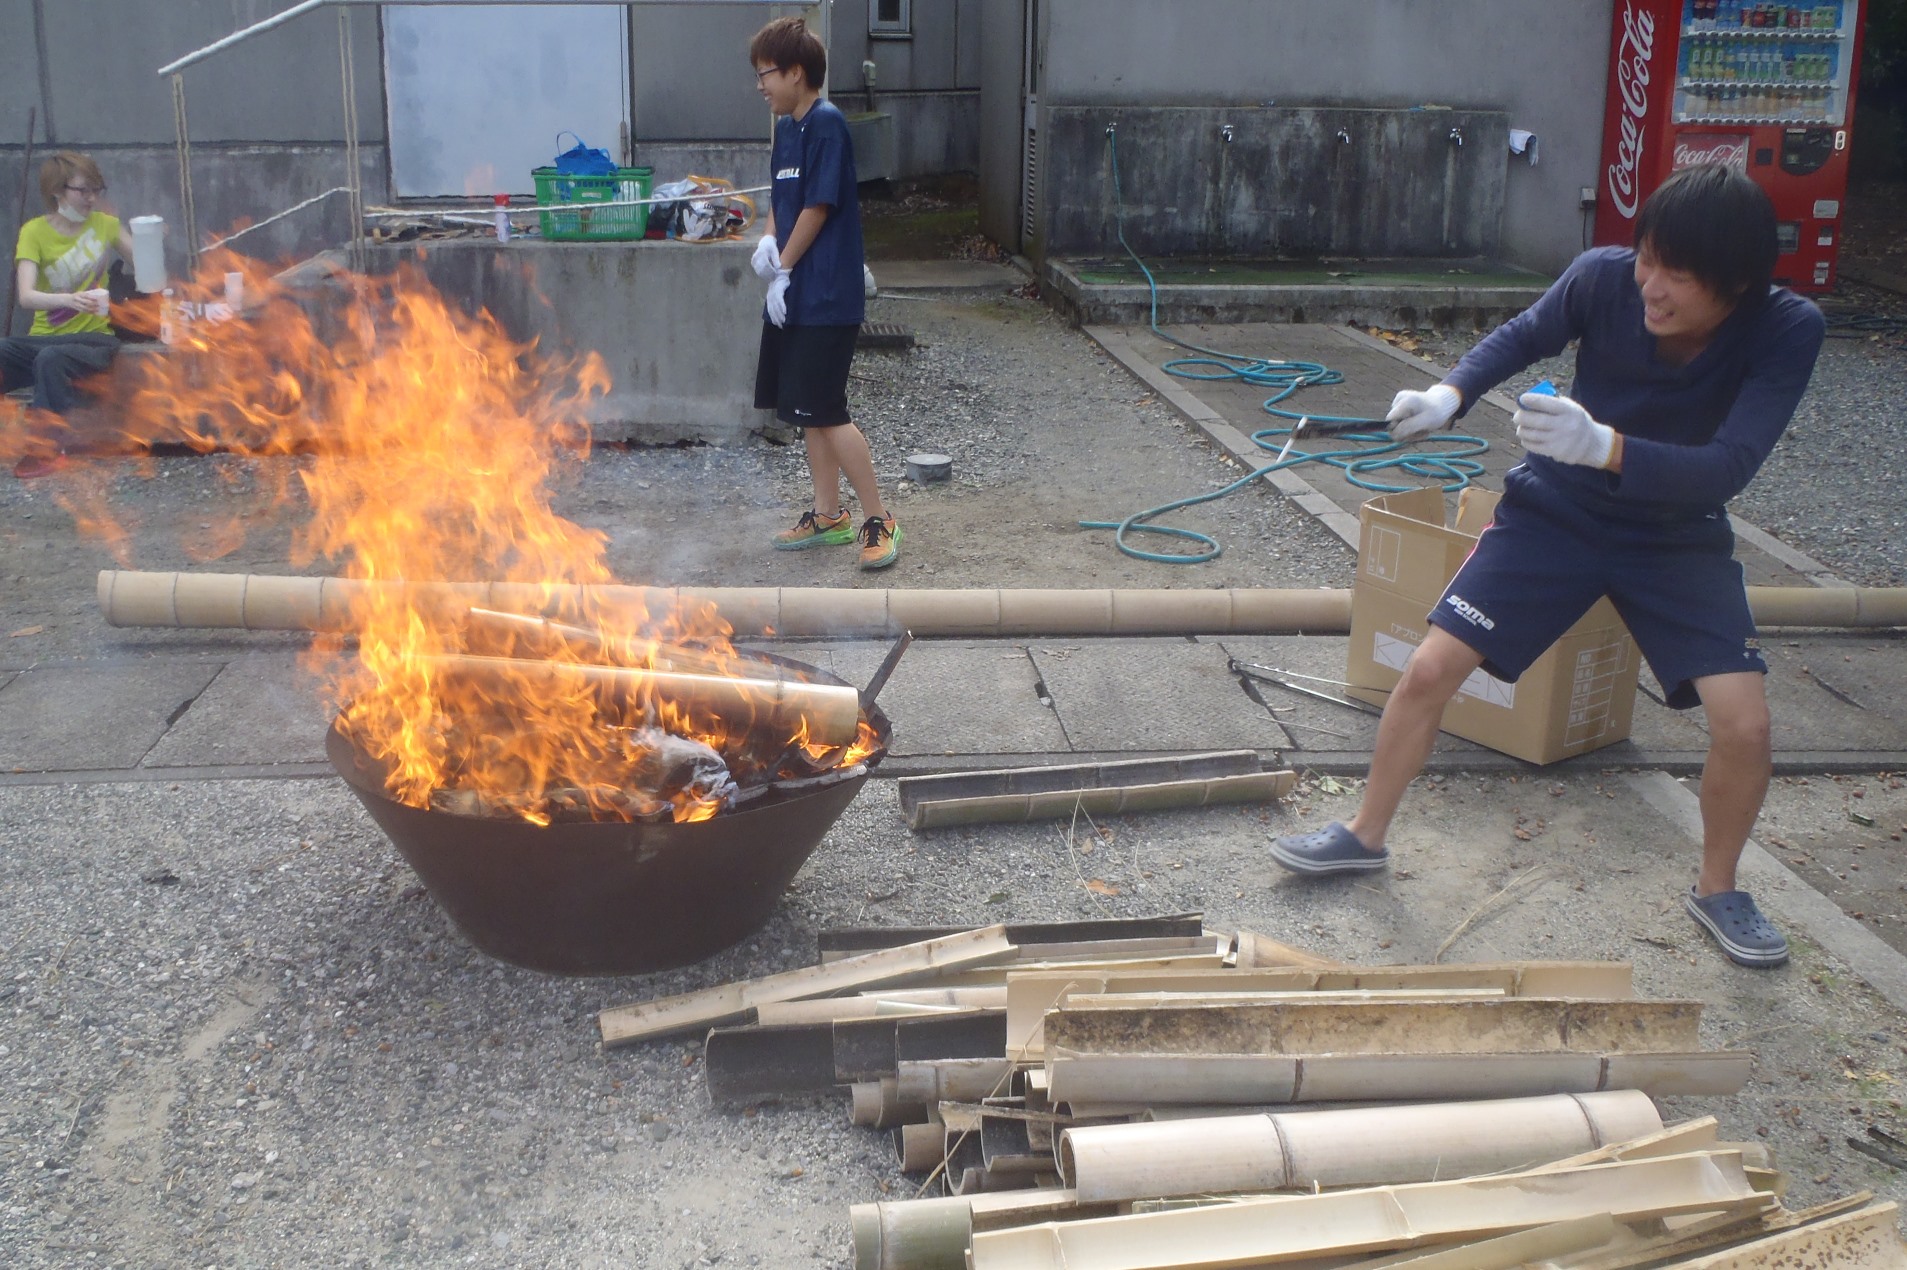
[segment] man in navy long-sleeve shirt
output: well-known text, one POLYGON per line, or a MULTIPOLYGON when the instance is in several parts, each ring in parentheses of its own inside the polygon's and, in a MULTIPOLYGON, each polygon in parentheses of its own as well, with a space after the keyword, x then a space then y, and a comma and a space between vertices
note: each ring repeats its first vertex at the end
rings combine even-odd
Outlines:
POLYGON ((1399 393, 1388 419, 1393 437, 1408 441, 1449 425, 1495 384, 1578 339, 1576 377, 1567 396, 1525 393, 1513 418, 1528 459, 1510 472, 1493 522, 1428 619, 1431 627, 1386 705, 1363 802, 1349 823, 1275 840, 1272 857, 1291 870, 1312 875, 1382 869, 1389 858, 1383 842, 1405 789, 1429 756, 1444 706, 1477 667, 1512 682, 1603 595, 1612 599, 1676 709, 1702 704, 1712 739, 1702 780, 1703 859, 1684 906, 1738 964, 1767 968, 1787 961, 1787 941, 1736 883, 1736 865, 1765 797, 1772 766, 1765 670, 1724 505, 1749 484, 1790 420, 1807 385, 1825 331, 1815 305, 1769 283, 1777 253, 1775 215, 1766 194, 1743 173, 1720 165, 1674 173, 1640 210, 1633 249, 1600 248, 1581 255, 1537 303, 1478 343, 1444 382, 1424 392, 1399 393))

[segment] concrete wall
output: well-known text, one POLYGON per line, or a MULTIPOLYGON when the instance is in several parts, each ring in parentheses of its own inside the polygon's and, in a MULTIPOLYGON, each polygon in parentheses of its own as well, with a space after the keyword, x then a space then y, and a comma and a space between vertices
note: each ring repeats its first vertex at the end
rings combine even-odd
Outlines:
MULTIPOLYGON (((1042 106, 1236 105, 1253 104, 1407 107, 1430 104, 1505 112, 1511 126, 1536 131, 1542 160, 1535 168, 1506 155, 1502 256, 1529 267, 1559 270, 1582 246, 1579 186, 1596 186, 1613 0, 1539 3, 1535 0, 1173 0, 1041 0, 1042 106)), ((988 15, 1016 7, 1007 0, 990 0, 988 15)), ((989 59, 988 88, 1001 79, 989 59)), ((1009 37, 989 27, 989 43, 1009 37)), ((997 182, 993 161, 982 169, 997 182)))
POLYGON ((1242 256, 1489 257, 1496 253, 1504 190, 1505 116, 1490 112, 1234 106, 1230 107, 1044 107, 1040 256, 1073 256, 1118 253, 1110 129, 1115 129, 1126 240, 1142 255, 1242 256))
MULTIPOLYGON (((430 283, 470 311, 487 308, 513 337, 574 355, 593 349, 604 358, 613 388, 592 410, 591 421, 597 440, 664 443, 688 439, 734 444, 772 422, 772 412, 754 410, 752 400, 761 318, 761 288, 748 263, 753 243, 730 242, 691 246, 667 242, 555 243, 519 240, 507 245, 479 239, 430 243, 421 266, 430 283)), ((415 258, 414 246, 372 247, 370 269, 383 272, 415 258)))

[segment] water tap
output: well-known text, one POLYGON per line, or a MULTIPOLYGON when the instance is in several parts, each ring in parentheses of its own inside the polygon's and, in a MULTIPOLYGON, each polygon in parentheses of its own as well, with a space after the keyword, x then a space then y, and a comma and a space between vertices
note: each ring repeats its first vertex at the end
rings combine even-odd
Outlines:
POLYGON ((1449 140, 1454 143, 1457 147, 1461 148, 1464 143, 1464 137, 1461 127, 1453 126, 1449 131, 1448 136, 1449 140))
POLYGON ((1225 124, 1221 126, 1220 133, 1222 141, 1229 144, 1234 140, 1234 127, 1230 124, 1225 124))
POLYGON ((1351 136, 1347 130, 1343 128, 1336 129, 1336 137, 1340 144, 1350 144, 1352 140, 1351 136))

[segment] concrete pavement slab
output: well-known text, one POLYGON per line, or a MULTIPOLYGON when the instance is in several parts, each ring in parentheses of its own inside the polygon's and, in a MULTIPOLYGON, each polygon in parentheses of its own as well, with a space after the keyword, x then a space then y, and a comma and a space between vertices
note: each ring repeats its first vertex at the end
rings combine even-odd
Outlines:
POLYGON ((255 764, 325 762, 324 739, 331 719, 316 678, 299 665, 296 654, 279 653, 236 658, 227 664, 142 760, 143 767, 191 767, 238 763, 255 764))
POLYGON ((1023 285, 1027 280, 1025 275, 1010 265, 978 260, 895 260, 870 262, 878 286, 884 291, 907 290, 1004 289, 1023 285))
POLYGON ((114 664, 59 665, 27 670, 0 688, 0 769, 38 772, 133 767, 163 737, 170 724, 219 673, 222 663, 193 660, 167 660, 114 664))
POLYGON ((1901 652, 1899 640, 1857 634, 1845 636, 1813 636, 1803 639, 1764 638, 1764 655, 1769 665, 1768 692, 1773 722, 1773 738, 1776 751, 1895 751, 1907 749, 1907 708, 1890 685, 1899 683, 1901 652))
MULTIPOLYGON (((911 646, 877 699, 895 725, 892 752, 896 757, 960 754, 1041 755, 1066 752, 1069 737, 1053 707, 1041 704, 1036 671, 1023 645, 1005 641, 971 642, 920 641, 911 646)), ((866 686, 892 645, 886 641, 856 641, 831 648, 837 674, 858 686, 866 686)))
POLYGON ((1274 749, 1287 743, 1271 714, 1248 697, 1227 667, 1223 646, 1177 639, 1128 639, 1097 641, 1041 641, 1030 644, 1033 662, 1051 697, 1072 748, 1081 751, 1189 751, 1243 748, 1274 749))

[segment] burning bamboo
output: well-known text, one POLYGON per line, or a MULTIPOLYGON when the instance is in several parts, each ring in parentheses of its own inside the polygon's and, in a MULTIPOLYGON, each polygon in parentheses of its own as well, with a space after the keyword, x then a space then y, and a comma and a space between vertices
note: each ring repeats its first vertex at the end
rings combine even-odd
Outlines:
POLYGON ((811 746, 846 747, 858 736, 861 713, 859 695, 853 688, 788 679, 769 679, 493 657, 443 656, 422 659, 424 664, 447 676, 510 682, 550 695, 601 692, 642 703, 667 703, 715 715, 742 732, 804 737, 811 746))

